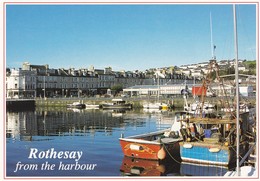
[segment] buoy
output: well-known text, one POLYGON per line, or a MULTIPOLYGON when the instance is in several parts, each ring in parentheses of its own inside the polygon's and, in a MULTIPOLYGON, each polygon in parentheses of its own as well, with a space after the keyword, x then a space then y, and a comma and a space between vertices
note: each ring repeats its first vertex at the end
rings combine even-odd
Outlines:
POLYGON ((160 160, 161 160, 165 158, 166 157, 166 153, 164 149, 165 148, 162 148, 158 151, 157 156, 160 160))
POLYGON ((189 149, 193 147, 192 144, 188 143, 184 143, 183 146, 185 148, 189 149))
POLYGON ((224 145, 227 146, 230 144, 227 142, 225 142, 224 145))
POLYGON ((209 148, 209 152, 211 152, 216 153, 220 151, 220 148, 209 148))

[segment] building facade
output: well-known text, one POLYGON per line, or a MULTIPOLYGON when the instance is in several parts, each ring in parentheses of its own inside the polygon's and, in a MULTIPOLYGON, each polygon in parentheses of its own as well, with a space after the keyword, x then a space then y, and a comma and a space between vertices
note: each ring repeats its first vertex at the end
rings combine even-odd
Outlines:
POLYGON ((62 68, 54 69, 50 69, 48 65, 32 65, 28 62, 24 62, 21 68, 17 70, 13 69, 6 72, 6 98, 25 98, 40 97, 44 98, 49 97, 82 97, 106 94, 108 89, 110 89, 116 85, 120 85, 125 88, 137 85, 158 85, 158 80, 160 85, 175 84, 179 84, 185 82, 192 82, 195 80, 187 78, 184 74, 178 74, 171 71, 171 73, 164 71, 165 78, 157 79, 155 75, 151 72, 147 73, 137 71, 133 72, 127 71, 129 72, 122 71, 118 72, 114 72, 111 67, 106 68, 103 70, 94 68, 93 66, 88 69, 82 69, 76 70, 73 68, 66 69, 62 68))

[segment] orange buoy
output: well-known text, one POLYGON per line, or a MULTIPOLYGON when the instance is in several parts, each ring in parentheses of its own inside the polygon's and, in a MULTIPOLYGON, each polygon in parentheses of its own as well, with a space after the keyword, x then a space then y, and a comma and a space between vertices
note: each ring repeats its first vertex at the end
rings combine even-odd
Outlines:
POLYGON ((166 157, 166 153, 164 149, 165 148, 162 148, 158 151, 157 156, 160 160, 161 160, 165 158, 166 157))

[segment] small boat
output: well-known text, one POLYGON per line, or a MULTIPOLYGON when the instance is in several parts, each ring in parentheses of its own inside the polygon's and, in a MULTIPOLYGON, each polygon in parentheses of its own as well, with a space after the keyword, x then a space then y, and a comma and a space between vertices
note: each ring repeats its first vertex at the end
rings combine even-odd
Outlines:
POLYGON ((158 102, 156 103, 148 103, 143 105, 143 108, 146 109, 159 109, 162 110, 160 109, 164 110, 168 109, 168 105, 164 103, 160 103, 158 102))
POLYGON ((105 109, 130 109, 132 108, 132 104, 130 103, 125 103, 127 102, 122 99, 112 99, 112 102, 110 103, 106 103, 102 104, 102 108, 105 109))
POLYGON ((81 109, 86 108, 86 105, 82 103, 78 102, 74 102, 71 104, 67 104, 67 107, 70 108, 76 108, 81 109))
POLYGON ((179 143, 181 139, 178 134, 173 133, 175 137, 165 137, 165 132, 170 130, 161 130, 163 131, 158 131, 156 132, 132 136, 124 138, 120 138, 120 144, 123 152, 125 156, 136 158, 148 159, 153 160, 164 160, 169 152, 172 155, 178 155, 179 149, 179 143))
POLYGON ((182 137, 180 136, 179 129, 180 126, 178 122, 174 121, 174 122, 170 128, 154 132, 137 135, 127 137, 123 138, 119 138, 120 144, 124 155, 129 157, 153 160, 163 160, 173 156, 178 160, 179 159, 180 161, 179 148, 179 142, 182 141, 182 137))
POLYGON ((85 104, 87 110, 88 109, 99 109, 100 105, 97 105, 93 104, 95 105, 91 104, 85 104))

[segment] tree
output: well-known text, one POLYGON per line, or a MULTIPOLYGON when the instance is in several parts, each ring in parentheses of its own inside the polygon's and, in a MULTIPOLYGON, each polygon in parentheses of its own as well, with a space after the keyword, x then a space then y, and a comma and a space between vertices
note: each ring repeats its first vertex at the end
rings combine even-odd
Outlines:
POLYGON ((113 86, 112 85, 111 90, 115 92, 115 94, 117 94, 121 91, 123 90, 123 86, 121 84, 117 84, 113 86))

